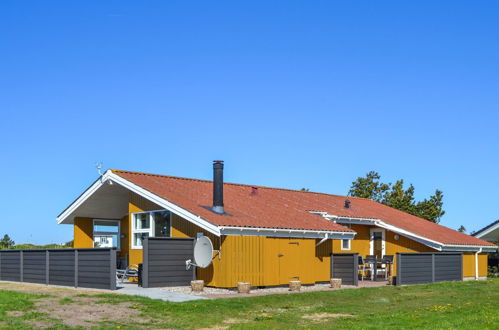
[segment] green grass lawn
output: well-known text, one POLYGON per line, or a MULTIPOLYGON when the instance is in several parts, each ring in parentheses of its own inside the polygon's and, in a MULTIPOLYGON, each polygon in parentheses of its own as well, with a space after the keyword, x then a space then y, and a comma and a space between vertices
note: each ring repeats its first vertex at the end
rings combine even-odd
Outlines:
MULTIPOLYGON (((455 282, 397 287, 364 288, 324 292, 316 292, 243 298, 234 298, 198 301, 182 303, 171 303, 143 298, 111 294, 77 295, 58 303, 77 304, 77 300, 90 297, 97 300, 94 304, 96 309, 128 303, 127 308, 133 309, 138 315, 127 322, 112 321, 100 321, 93 326, 100 328, 143 328, 149 326, 153 328, 212 328, 216 329, 233 328, 405 328, 424 328, 439 329, 460 328, 499 329, 499 279, 492 279, 485 281, 455 282)), ((0 327, 29 327, 36 323, 37 318, 54 317, 32 311, 33 302, 47 297, 4 291, 0 291, 0 327), (12 311, 25 311, 24 315, 13 315, 12 311)), ((60 322, 55 320, 52 327, 66 327, 60 322)))

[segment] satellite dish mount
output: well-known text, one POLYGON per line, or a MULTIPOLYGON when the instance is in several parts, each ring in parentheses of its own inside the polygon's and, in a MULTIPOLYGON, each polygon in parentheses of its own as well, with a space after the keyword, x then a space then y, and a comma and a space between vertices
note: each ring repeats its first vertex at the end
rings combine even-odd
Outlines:
POLYGON ((204 268, 208 267, 212 263, 213 255, 213 251, 217 251, 220 257, 220 250, 213 250, 213 245, 210 239, 206 236, 202 236, 197 239, 194 245, 193 261, 190 259, 186 261, 186 270, 188 270, 193 266, 204 268))

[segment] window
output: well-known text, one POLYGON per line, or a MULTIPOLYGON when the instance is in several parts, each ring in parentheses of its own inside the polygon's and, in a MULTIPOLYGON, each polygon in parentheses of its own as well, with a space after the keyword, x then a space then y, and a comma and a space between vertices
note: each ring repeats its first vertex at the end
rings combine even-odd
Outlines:
POLYGON ((153 211, 149 212, 133 213, 132 241, 132 249, 141 249, 143 245, 143 240, 147 237, 170 237, 171 228, 171 213, 168 211, 153 211))
POLYGON ((350 250, 350 248, 351 240, 347 239, 343 239, 342 241, 341 250, 350 250))
POLYGON ((93 235, 94 247, 107 248, 115 248, 120 249, 120 222, 116 220, 93 220, 93 235))

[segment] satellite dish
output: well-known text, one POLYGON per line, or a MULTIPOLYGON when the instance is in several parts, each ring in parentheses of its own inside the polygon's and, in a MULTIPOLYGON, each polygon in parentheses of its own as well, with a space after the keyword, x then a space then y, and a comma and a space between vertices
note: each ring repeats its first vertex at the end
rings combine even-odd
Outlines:
POLYGON ((213 250, 213 245, 211 241, 206 235, 197 239, 194 248, 194 261, 192 264, 196 265, 197 267, 204 268, 208 267, 212 262, 213 254, 214 248, 213 250))

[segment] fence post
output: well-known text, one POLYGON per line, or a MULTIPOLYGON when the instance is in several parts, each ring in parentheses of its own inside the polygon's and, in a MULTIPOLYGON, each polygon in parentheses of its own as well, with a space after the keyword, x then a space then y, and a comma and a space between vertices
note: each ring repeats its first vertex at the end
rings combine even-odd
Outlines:
POLYGON ((401 253, 397 253, 396 256, 397 267, 396 284, 397 286, 402 284, 401 269, 402 257, 401 253))
POLYGON ((149 286, 148 279, 149 281, 149 273, 148 275, 149 269, 149 243, 149 239, 147 236, 143 241, 143 256, 142 277, 142 287, 144 288, 148 288, 149 286))
POLYGON ((335 254, 331 253, 330 258, 330 279, 333 278, 334 278, 334 265, 333 267, 334 261, 334 255, 335 254))
POLYGON ((354 261, 354 285, 357 286, 358 286, 358 253, 354 253, 353 255, 354 261))
POLYGON ((460 260, 461 260, 460 264, 461 274, 461 280, 464 280, 463 267, 463 258, 464 256, 462 252, 460 253, 461 257, 460 260))
MULTIPOLYGON (((197 266, 193 266, 191 265, 193 273, 193 278, 191 279, 196 280, 197 280, 197 266)), ((193 240, 193 250, 192 250, 194 253, 194 249, 196 242, 197 239, 195 237, 193 240)), ((221 245, 220 247, 219 245, 219 249, 218 253, 220 254, 221 245)), ((194 260, 194 256, 192 254, 192 260, 194 260)))
POLYGON ((24 278, 23 269, 24 267, 23 262, 24 264, 23 259, 23 250, 20 250, 20 282, 23 282, 24 278))
POLYGON ((436 282, 435 281, 435 253, 433 253, 431 254, 432 258, 432 283, 436 282))
POLYGON ((49 270, 50 264, 49 260, 50 260, 49 254, 49 250, 47 248, 46 253, 46 264, 45 275, 46 285, 49 285, 49 274, 50 274, 49 270))
POLYGON ((78 286, 78 251, 76 248, 74 251, 74 285, 76 289, 78 286))
POLYGON ((112 248, 110 250, 110 289, 112 290, 116 290, 116 284, 117 280, 116 273, 116 263, 117 253, 116 249, 112 248))

